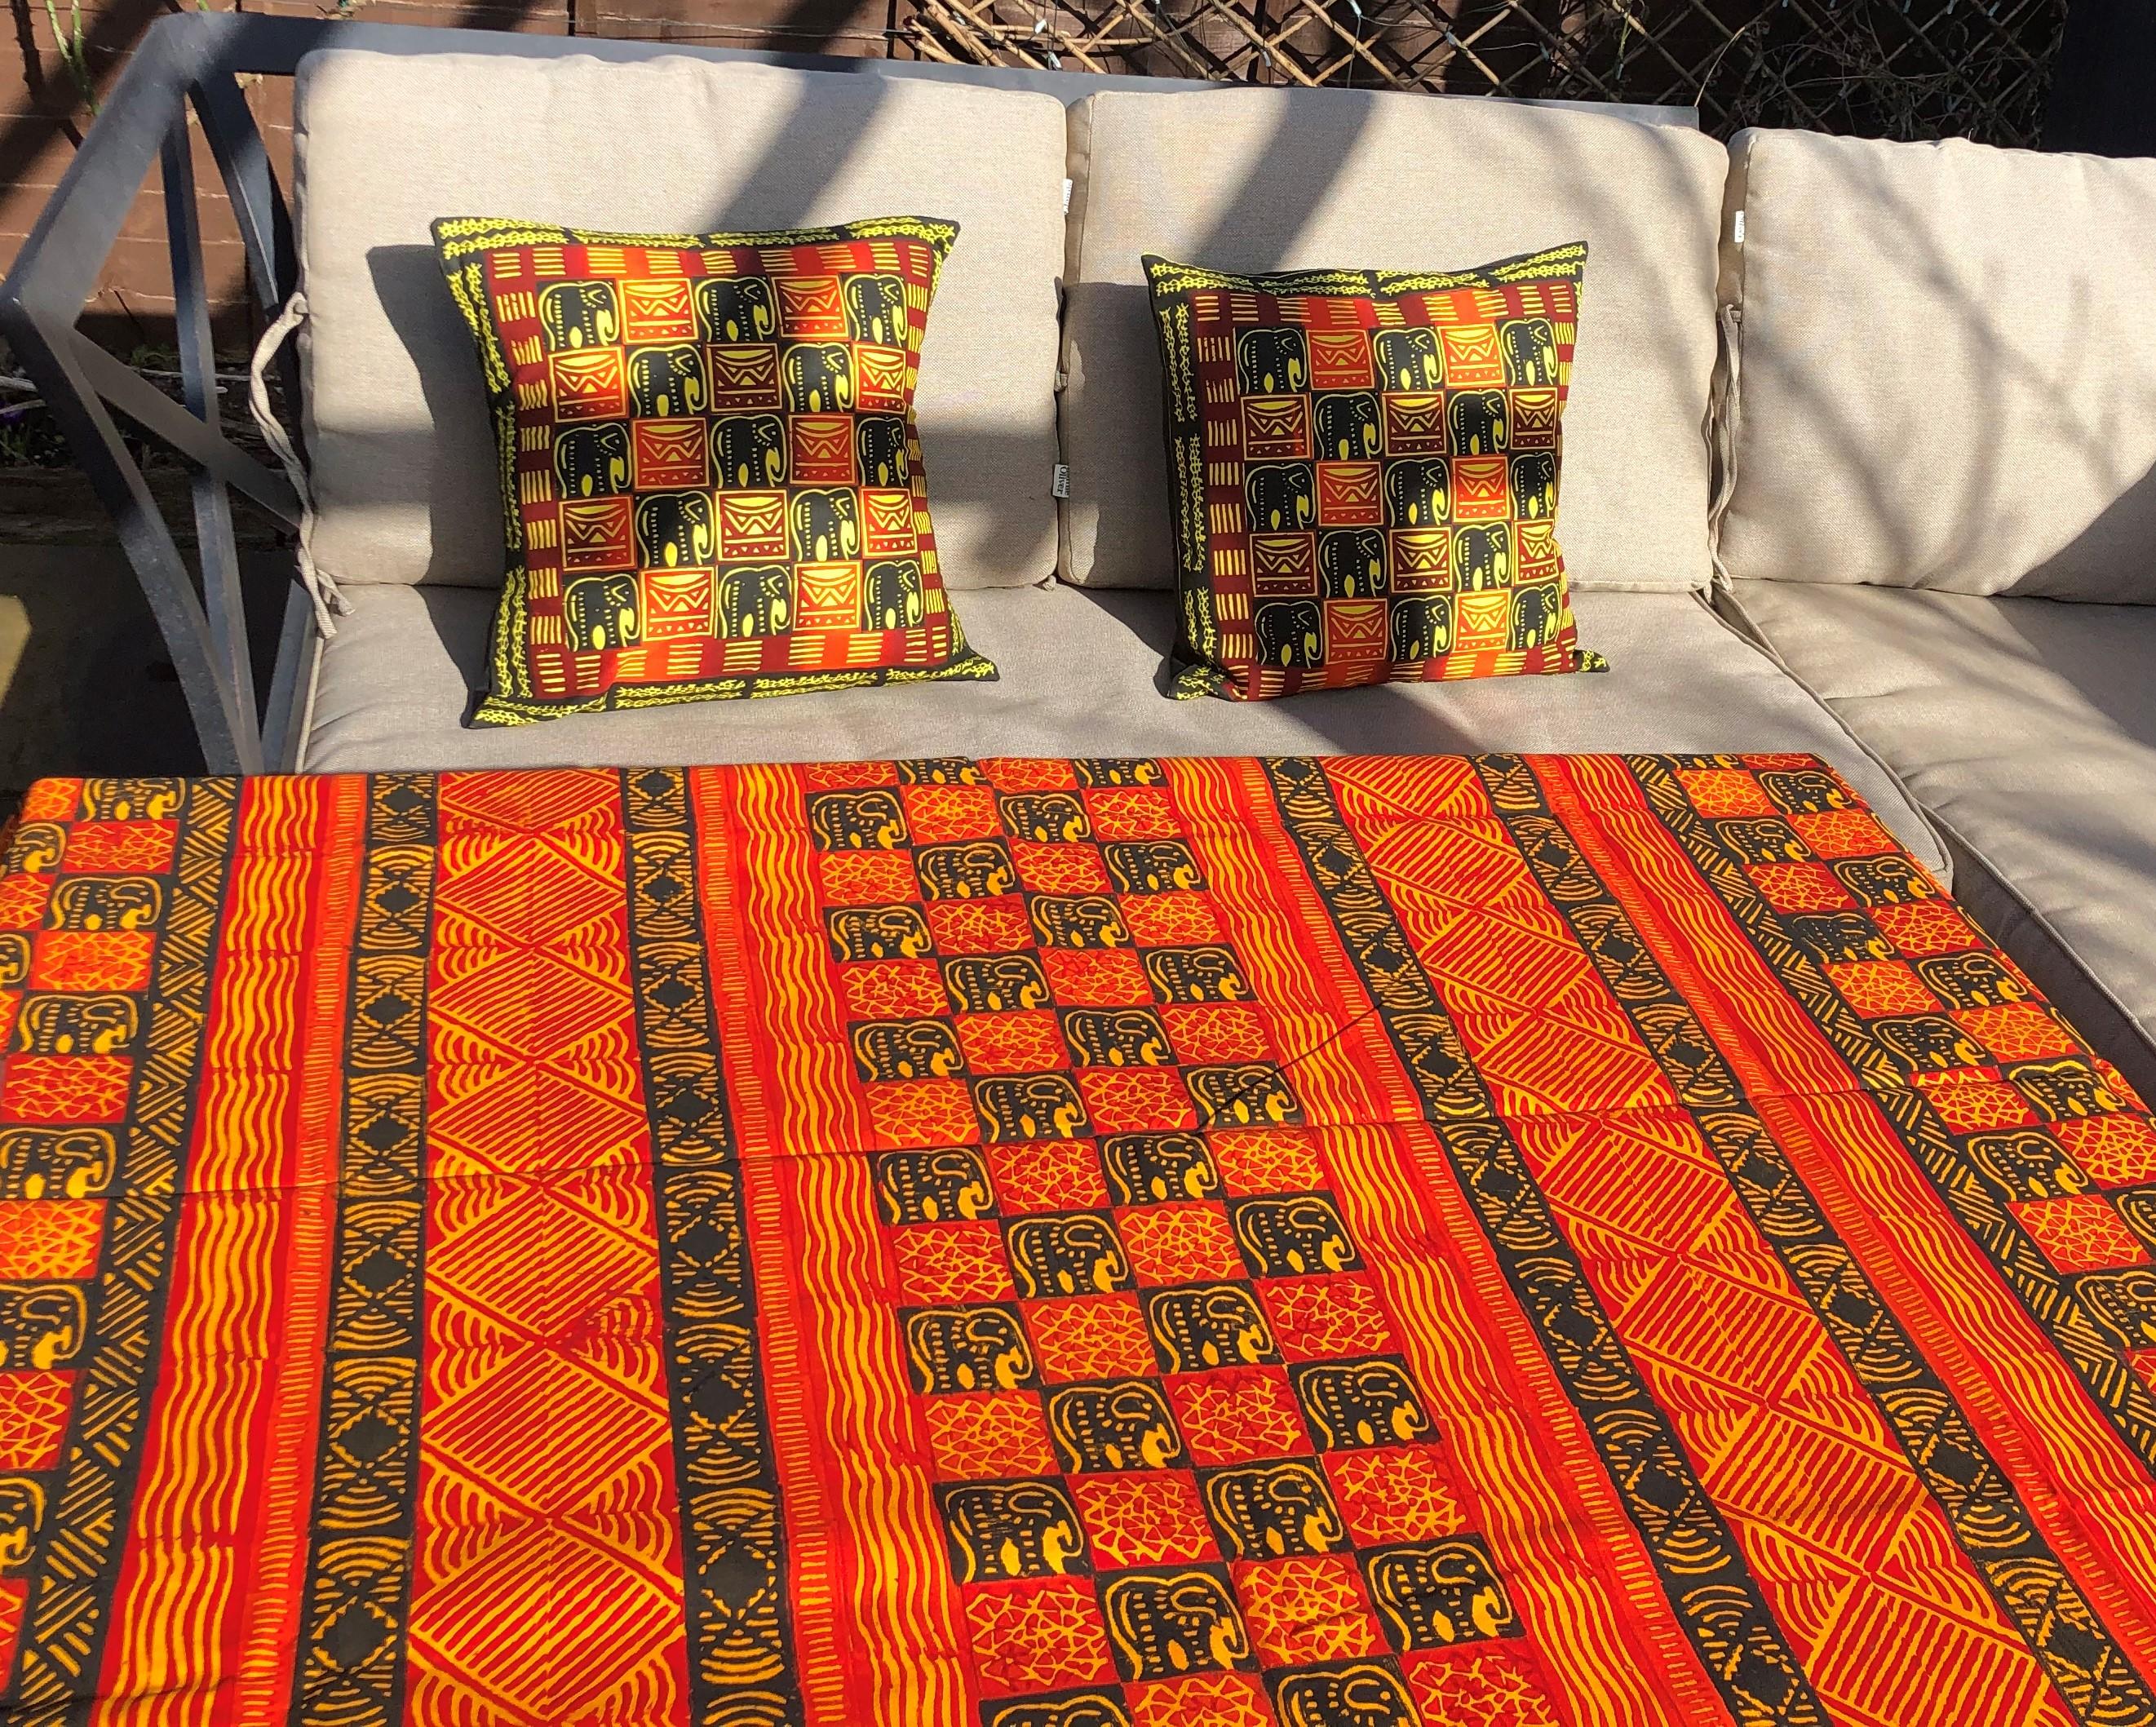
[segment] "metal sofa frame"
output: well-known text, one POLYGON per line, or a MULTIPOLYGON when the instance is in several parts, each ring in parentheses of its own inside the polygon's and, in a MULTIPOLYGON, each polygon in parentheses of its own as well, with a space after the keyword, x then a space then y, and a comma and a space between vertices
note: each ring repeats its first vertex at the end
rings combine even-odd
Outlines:
MULTIPOLYGON (((402 54, 454 53, 545 59, 580 54, 627 61, 680 54, 881 76, 924 77, 1047 91, 1070 103, 1099 89, 1229 88, 1185 80, 685 46, 670 42, 539 35, 233 13, 183 13, 160 19, 135 52, 0 289, 0 326, 117 526, 120 541, 167 643, 210 773, 248 774, 290 770, 300 759, 320 647, 309 596, 295 579, 287 590, 268 690, 258 690, 230 499, 234 489, 290 528, 300 526, 301 501, 288 479, 224 437, 215 418, 216 379, 189 132, 192 113, 213 153, 240 229, 252 301, 265 318, 274 317, 298 285, 298 258, 290 212, 239 80, 244 74, 291 77, 306 53, 328 46, 402 54), (161 167, 182 386, 177 402, 106 352, 78 326, 105 260, 154 163, 161 167), (200 573, 198 582, 115 418, 120 415, 188 460, 200 573)), ((1561 103, 1669 124, 1697 125, 1693 110, 1561 103)), ((279 364, 289 409, 300 403, 299 368, 290 347, 279 364)))

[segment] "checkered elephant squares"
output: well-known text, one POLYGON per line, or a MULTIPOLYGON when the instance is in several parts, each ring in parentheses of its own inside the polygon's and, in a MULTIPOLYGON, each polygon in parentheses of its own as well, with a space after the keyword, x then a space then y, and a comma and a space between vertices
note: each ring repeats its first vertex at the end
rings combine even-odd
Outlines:
MULTIPOLYGON (((870 1180, 895 1303, 889 1324, 931 1456, 935 1519, 983 1696, 983 1727, 1133 1727, 1147 1721, 1339 1723, 1414 1719, 1409 1699, 1427 1652, 1490 1647, 1534 1688, 1507 1587, 1471 1524, 1431 1401, 1414 1379, 1270 1037, 1200 853, 1153 762, 925 762, 804 770, 801 812, 820 891, 824 963, 847 1009, 849 1069, 875 1134, 870 1180)), ((1246 362, 1278 379, 1306 377, 1307 349, 1286 343, 1246 362)))
POLYGON ((1146 261, 1166 373, 1169 461, 1177 496, 1177 556, 1183 600, 1177 693, 1254 699, 1378 682, 1600 669, 1600 658, 1578 646, 1554 525, 1558 497, 1560 416, 1569 380, 1585 248, 1578 244, 1445 275, 1337 270, 1236 277, 1149 257, 1146 261))
POLYGON ((572 712, 927 678, 993 676, 993 667, 968 647, 942 587, 912 409, 921 342, 940 268, 957 233, 950 223, 899 217, 812 230, 697 236, 609 235, 476 218, 437 223, 437 250, 482 354, 503 476, 508 567, 494 635, 492 684, 472 723, 509 725, 572 712))

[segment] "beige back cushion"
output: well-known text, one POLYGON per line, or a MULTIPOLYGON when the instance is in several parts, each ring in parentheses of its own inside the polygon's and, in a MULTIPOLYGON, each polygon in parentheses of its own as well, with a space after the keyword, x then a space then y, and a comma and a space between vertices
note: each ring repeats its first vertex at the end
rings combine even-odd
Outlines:
POLYGON ((1071 121, 1072 217, 1061 417, 1070 493, 1064 514, 1061 572, 1070 580, 1106 585, 1173 585, 1169 494, 1163 445, 1161 376, 1139 259, 1147 253, 1233 272, 1326 266, 1438 270, 1471 266, 1583 238, 1590 244, 1565 434, 1558 530, 1570 572, 1580 586, 1679 590, 1707 583, 1709 460, 1704 427, 1715 354, 1716 233, 1727 160, 1720 143, 1684 128, 1512 104, 1391 93, 1225 90, 1178 94, 1101 93, 1077 106, 1071 121))
POLYGON ((1960 141, 1911 146, 1789 131, 1746 131, 1732 145, 1743 172, 1743 243, 1729 279, 1743 305, 1732 500, 1722 527, 1720 552, 1734 576, 2156 603, 2156 163, 2000 150, 1960 141))
POLYGON ((304 345, 308 423, 319 517, 313 550, 339 580, 499 583, 503 547, 495 463, 472 339, 449 296, 428 231, 438 215, 501 215, 602 230, 689 233, 786 228, 895 214, 949 218, 962 228, 930 314, 916 408, 944 578, 953 588, 1039 582, 1054 570, 1057 281, 1063 263, 1064 109, 1053 96, 954 85, 669 57, 639 62, 327 51, 302 61, 296 88, 297 191, 303 280, 312 311, 304 345))

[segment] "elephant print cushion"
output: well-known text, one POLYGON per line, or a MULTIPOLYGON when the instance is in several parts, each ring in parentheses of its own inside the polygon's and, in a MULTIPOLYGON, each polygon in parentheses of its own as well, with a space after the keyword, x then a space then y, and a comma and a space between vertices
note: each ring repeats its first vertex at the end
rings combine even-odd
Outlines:
POLYGON ((940 579, 913 408, 921 342, 938 273, 958 230, 949 222, 896 217, 809 230, 695 236, 608 235, 492 218, 437 221, 434 238, 453 294, 475 336, 490 398, 504 492, 506 582, 492 638, 491 679, 471 723, 511 725, 573 712, 934 678, 993 678, 995 667, 969 647, 940 579))
POLYGON ((1175 691, 1250 700, 1365 684, 1604 669, 1601 657, 1579 649, 1555 530, 1562 411, 1568 388, 1586 245, 1574 244, 1472 270, 1440 274, 1331 270, 1238 277, 1148 256, 1145 262, 1162 350, 1181 609, 1175 691))

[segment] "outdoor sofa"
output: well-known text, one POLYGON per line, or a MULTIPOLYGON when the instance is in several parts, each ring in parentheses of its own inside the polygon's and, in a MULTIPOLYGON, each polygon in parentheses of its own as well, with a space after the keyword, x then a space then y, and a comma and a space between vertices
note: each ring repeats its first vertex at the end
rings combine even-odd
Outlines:
POLYGON ((638 45, 259 18, 187 17, 154 30, 0 295, 0 326, 47 389, 110 503, 173 648, 213 768, 310 772, 932 756, 1616 751, 1818 753, 1832 763, 2132 1079, 2156 1085, 2156 948, 2144 910, 2156 876, 2156 342, 2142 312, 2156 278, 2156 165, 1767 131, 1722 146, 1677 113, 1004 72, 902 62, 803 63, 638 45), (695 231, 830 221, 903 210, 961 224, 925 355, 918 409, 947 578, 968 631, 1002 678, 590 715, 501 730, 465 728, 501 571, 500 506, 475 360, 428 241, 434 217, 488 213, 623 230, 695 231), (1584 644, 1609 656, 1606 675, 1375 687, 1257 704, 1169 700, 1162 672, 1174 623, 1159 383, 1139 258, 1150 250, 1235 270, 1332 265, 1443 268, 1580 238, 1590 244, 1558 517, 1584 644), (162 153, 194 409, 208 357, 182 99, 192 98, 233 195, 265 316, 303 287, 310 309, 289 373, 311 475, 310 551, 346 606, 324 640, 295 589, 275 676, 258 702, 223 515, 228 483, 297 524, 294 489, 92 349, 72 326, 136 183, 162 153), (116 408, 196 457, 206 566, 200 600, 119 439, 116 408), (290 222, 234 80, 255 71, 297 73, 290 222))

